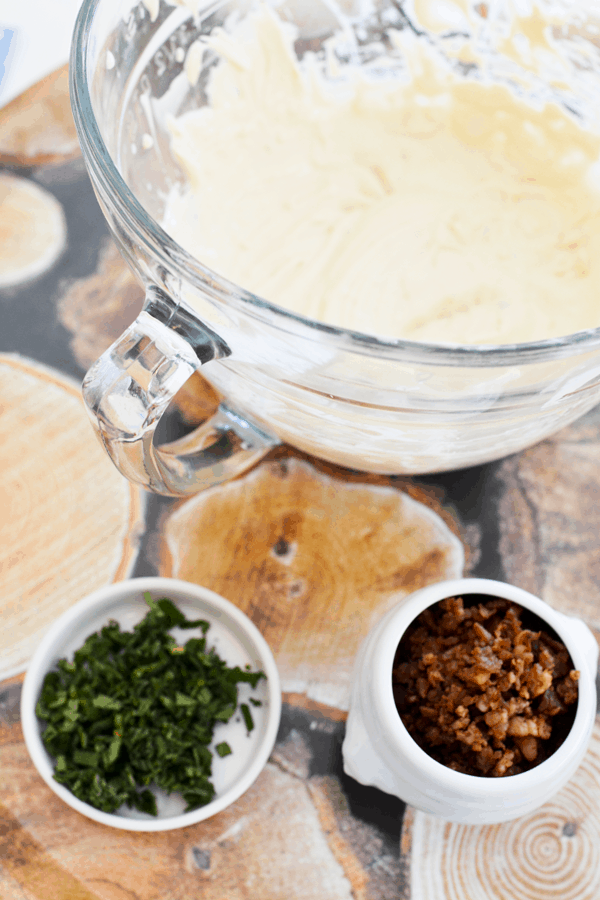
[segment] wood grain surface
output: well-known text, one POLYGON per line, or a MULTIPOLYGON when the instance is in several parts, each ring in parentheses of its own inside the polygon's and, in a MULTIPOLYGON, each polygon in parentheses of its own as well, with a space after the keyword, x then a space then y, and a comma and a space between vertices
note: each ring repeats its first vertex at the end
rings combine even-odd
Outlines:
POLYGON ((412 811, 405 819, 405 830, 411 831, 411 858, 410 881, 411 897, 418 900, 534 900, 596 900, 600 895, 600 722, 597 721, 589 750, 576 774, 554 798, 532 814, 504 824, 475 827, 449 823, 424 813, 412 811))
POLYGON ((141 526, 141 498, 138 490, 124 481, 111 464, 90 427, 78 386, 57 372, 20 357, 0 354, 0 469, 2 473, 0 512, 0 571, 2 575, 0 647, 0 678, 24 669, 43 632, 58 615, 94 589, 127 576, 135 558, 141 526))
POLYGON ((52 194, 29 180, 16 176, 0 173, 0 287, 10 287, 37 277, 46 272, 56 261, 66 245, 66 223, 62 207, 52 194))
POLYGON ((264 463, 245 477, 199 495, 179 505, 161 523, 162 551, 159 573, 203 584, 236 603, 259 627, 275 654, 285 691, 301 693, 330 706, 347 709, 354 656, 362 639, 389 607, 424 584, 463 574, 464 553, 462 544, 435 512, 400 490, 366 483, 352 483, 323 473, 309 463, 293 458, 264 463))
POLYGON ((68 67, 64 65, 0 109, 0 163, 30 167, 61 162, 78 156, 80 151, 69 100, 68 83, 68 67))
POLYGON ((154 834, 116 831, 86 819, 58 800, 37 774, 25 748, 16 710, 17 694, 13 698, 13 718, 9 722, 0 689, 0 885, 2 900, 12 900, 12 895, 37 900, 183 900, 253 900, 395 900, 402 879, 398 857, 388 846, 377 828, 353 818, 338 776, 315 773, 315 759, 308 735, 315 732, 310 726, 304 735, 294 727, 281 735, 268 765, 250 790, 228 809, 206 821, 179 831, 154 834))

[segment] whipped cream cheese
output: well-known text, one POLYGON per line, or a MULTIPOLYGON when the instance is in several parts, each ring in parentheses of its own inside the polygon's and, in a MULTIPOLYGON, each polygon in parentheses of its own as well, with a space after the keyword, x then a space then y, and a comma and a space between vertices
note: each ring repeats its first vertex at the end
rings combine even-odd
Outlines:
POLYGON ((374 83, 357 70, 350 80, 329 83, 306 57, 300 65, 292 50, 292 36, 266 7, 239 23, 231 34, 220 32, 205 43, 220 56, 209 83, 210 105, 171 120, 172 149, 188 179, 187 189, 170 197, 164 226, 183 247, 219 274, 284 308, 322 322, 384 337, 444 343, 512 343, 555 337, 600 325, 600 137, 582 128, 557 104, 534 108, 506 88, 458 78, 422 50, 409 54, 410 80, 374 83))

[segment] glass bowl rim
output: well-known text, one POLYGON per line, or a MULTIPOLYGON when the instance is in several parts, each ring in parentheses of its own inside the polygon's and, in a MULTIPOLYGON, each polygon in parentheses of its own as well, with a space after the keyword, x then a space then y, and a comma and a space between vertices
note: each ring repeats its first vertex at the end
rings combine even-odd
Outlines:
MULTIPOLYGON (((446 365, 489 368, 519 364, 543 363, 600 349, 600 326, 559 337, 530 342, 506 344, 446 344, 398 339, 387 339, 331 325, 291 312, 233 283, 201 263, 179 245, 145 209, 124 180, 108 151, 95 116, 88 84, 89 40, 97 8, 103 0, 83 0, 76 22, 72 38, 69 72, 72 111, 86 166, 128 231, 135 236, 135 240, 169 271, 177 268, 177 274, 218 301, 230 304, 257 319, 276 324, 278 328, 309 340, 321 341, 325 338, 329 343, 355 354, 441 366, 446 365)), ((192 17, 192 12, 182 12, 186 18, 192 17)))

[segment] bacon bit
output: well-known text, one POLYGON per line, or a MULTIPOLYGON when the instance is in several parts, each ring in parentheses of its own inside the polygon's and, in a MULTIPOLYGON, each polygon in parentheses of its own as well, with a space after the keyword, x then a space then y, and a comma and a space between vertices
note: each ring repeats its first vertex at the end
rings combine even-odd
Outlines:
POLYGON ((523 628, 521 608, 500 598, 485 597, 485 601, 465 606, 462 597, 453 597, 431 606, 418 617, 402 639, 395 658, 392 677, 396 704, 404 724, 417 743, 433 758, 453 769, 467 774, 494 777, 516 774, 540 763, 555 751, 566 736, 573 718, 579 673, 574 669, 566 647, 542 630, 523 628))

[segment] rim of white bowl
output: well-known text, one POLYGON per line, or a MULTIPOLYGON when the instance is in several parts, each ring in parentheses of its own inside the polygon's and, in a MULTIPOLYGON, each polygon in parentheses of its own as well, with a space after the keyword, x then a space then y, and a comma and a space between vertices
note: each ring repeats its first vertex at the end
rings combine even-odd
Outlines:
POLYGON ((591 729, 595 717, 596 705, 594 701, 595 688, 588 662, 583 651, 566 632, 561 618, 571 618, 551 607, 539 597, 508 583, 482 578, 460 578, 428 585, 408 597, 392 611, 385 630, 378 641, 373 667, 373 701, 378 719, 393 742, 400 745, 412 762, 433 782, 479 797, 501 795, 507 792, 507 778, 493 779, 456 772, 430 757, 412 738, 406 729, 394 705, 391 675, 393 660, 398 644, 407 627, 424 609, 445 598, 467 593, 496 596, 510 600, 528 609, 549 625, 559 636, 567 648, 575 666, 580 672, 578 706, 572 726, 565 740, 550 757, 528 771, 510 776, 510 789, 529 789, 546 780, 550 768, 556 767, 560 773, 578 753, 582 740, 591 729))
POLYGON ((96 590, 79 601, 58 617, 43 637, 30 662, 23 685, 21 701, 21 720, 26 747, 37 770, 52 791, 74 809, 94 821, 122 830, 145 832, 167 831, 195 824, 220 812, 240 797, 254 782, 266 764, 275 743, 280 721, 282 700, 279 674, 271 649, 255 625, 237 606, 209 589, 183 580, 151 576, 123 580, 96 590), (118 599, 132 599, 147 590, 181 595, 173 598, 176 603, 178 599, 198 599, 224 613, 238 625, 251 640, 261 661, 261 667, 265 673, 268 696, 268 714, 264 735, 253 760, 234 784, 208 804, 190 812, 154 820, 132 819, 101 811, 75 797, 68 789, 54 780, 49 756, 41 740, 39 723, 35 709, 42 681, 47 671, 47 654, 51 648, 89 614, 118 599))

